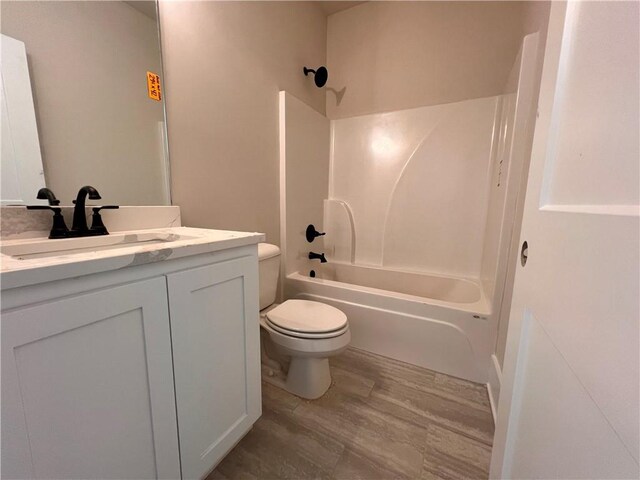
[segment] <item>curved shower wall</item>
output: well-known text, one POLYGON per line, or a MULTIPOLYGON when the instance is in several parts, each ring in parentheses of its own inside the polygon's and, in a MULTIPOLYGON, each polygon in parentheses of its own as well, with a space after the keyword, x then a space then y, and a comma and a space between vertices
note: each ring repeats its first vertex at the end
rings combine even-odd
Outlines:
POLYGON ((329 257, 334 261, 345 263, 355 263, 355 223, 353 219, 353 214, 348 204, 342 200, 330 199, 324 200, 324 214, 323 223, 325 232, 328 232, 328 236, 324 240, 324 244, 329 257))
MULTIPOLYGON (((329 191, 330 200, 342 202, 351 213, 354 236, 352 256, 355 264, 396 268, 476 278, 480 275, 484 230, 486 221, 495 124, 499 119, 501 97, 497 96, 447 104, 334 120, 331 126, 332 143, 329 191)), ((339 209, 331 204, 325 212, 326 229, 349 230, 342 222, 349 220, 339 209)), ((336 252, 344 252, 348 246, 341 244, 341 235, 327 235, 333 238, 336 252)))

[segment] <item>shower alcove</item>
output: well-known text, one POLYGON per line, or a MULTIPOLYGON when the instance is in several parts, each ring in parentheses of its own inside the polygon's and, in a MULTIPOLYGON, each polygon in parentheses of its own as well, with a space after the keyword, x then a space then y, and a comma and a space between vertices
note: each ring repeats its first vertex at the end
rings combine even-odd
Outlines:
POLYGON ((281 196, 282 290, 284 297, 317 300, 336 306, 347 314, 352 330, 352 346, 459 377, 485 383, 490 372, 513 248, 512 232, 516 219, 521 180, 526 171, 526 153, 532 124, 536 70, 537 33, 526 36, 501 95, 402 110, 330 120, 285 91, 280 92, 280 186, 281 196), (305 228, 312 223, 327 234, 308 243, 305 237, 305 228), (309 250, 325 252, 329 263, 321 265, 307 258, 309 250), (308 274, 313 268, 315 279, 308 274))

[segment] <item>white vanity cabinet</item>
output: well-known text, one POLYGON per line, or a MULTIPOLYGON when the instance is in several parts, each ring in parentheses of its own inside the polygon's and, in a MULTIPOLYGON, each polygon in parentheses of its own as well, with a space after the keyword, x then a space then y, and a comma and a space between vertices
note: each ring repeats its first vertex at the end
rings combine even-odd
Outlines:
POLYGON ((207 254, 137 266, 77 278, 2 291, 2 478, 137 478, 203 478, 255 423, 261 413, 258 308, 258 268, 256 246, 252 245, 207 254))

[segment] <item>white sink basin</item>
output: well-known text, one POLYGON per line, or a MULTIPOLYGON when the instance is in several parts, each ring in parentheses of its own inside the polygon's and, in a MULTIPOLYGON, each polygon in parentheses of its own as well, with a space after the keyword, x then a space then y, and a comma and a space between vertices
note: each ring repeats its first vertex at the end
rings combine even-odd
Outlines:
POLYGON ((139 246, 143 246, 194 239, 199 237, 175 233, 157 232, 119 233, 101 236, 50 240, 52 239, 39 239, 32 241, 22 241, 12 244, 2 245, 0 249, 1 253, 12 257, 18 260, 25 260, 100 251, 139 246))

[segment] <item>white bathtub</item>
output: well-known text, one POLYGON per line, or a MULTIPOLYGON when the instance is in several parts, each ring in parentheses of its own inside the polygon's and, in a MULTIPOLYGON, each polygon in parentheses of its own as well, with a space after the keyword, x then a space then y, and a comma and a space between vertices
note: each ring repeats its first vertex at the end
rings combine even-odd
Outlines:
POLYGON ((315 269, 319 276, 313 278, 299 272, 288 275, 285 280, 285 291, 287 298, 300 298, 324 302, 339 308, 347 314, 352 332, 352 346, 469 380, 485 383, 495 340, 495 327, 492 321, 489 303, 479 282, 473 280, 335 263, 331 263, 315 269))

